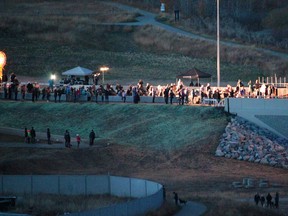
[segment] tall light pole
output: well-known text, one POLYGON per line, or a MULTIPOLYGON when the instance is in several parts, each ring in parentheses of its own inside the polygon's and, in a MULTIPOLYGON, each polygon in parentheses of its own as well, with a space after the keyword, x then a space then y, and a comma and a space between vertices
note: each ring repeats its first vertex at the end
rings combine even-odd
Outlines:
POLYGON ((110 68, 106 66, 102 66, 101 68, 100 66, 100 70, 102 73, 102 81, 103 83, 101 84, 104 84, 104 77, 105 71, 106 73, 109 69, 110 68))
POLYGON ((221 0, 217 0, 217 87, 220 87, 220 10, 219 7, 220 9, 219 1, 221 0))
POLYGON ((2 73, 3 69, 6 64, 6 54, 2 51, 0 51, 0 80, 2 81, 3 74, 2 73))

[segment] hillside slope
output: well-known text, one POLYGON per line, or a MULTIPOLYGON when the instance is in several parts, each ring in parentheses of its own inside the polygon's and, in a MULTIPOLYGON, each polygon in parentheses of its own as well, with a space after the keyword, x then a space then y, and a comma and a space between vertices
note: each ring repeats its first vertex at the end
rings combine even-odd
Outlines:
POLYGON ((94 129, 99 139, 109 140, 113 143, 123 144, 145 148, 146 147, 158 148, 170 150, 194 144, 206 139, 212 135, 220 135, 226 125, 226 117, 223 113, 223 110, 210 107, 170 106, 140 104, 136 105, 132 104, 105 104, 85 103, 81 104, 67 103, 60 103, 0 102, 0 108, 2 111, 0 114, 1 121, 0 126, 4 127, 21 128, 27 127, 28 128, 34 127, 39 132, 45 132, 48 127, 51 129, 51 133, 63 135, 67 128, 73 137, 77 134, 84 138, 88 139, 91 129, 94 129))

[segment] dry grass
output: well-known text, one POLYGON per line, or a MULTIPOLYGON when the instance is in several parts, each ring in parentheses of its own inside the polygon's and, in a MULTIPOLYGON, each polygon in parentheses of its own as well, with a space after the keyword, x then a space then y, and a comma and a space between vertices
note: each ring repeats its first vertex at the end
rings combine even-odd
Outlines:
POLYGON ((50 216, 61 215, 69 213, 85 211, 90 210, 101 207, 115 204, 129 201, 129 199, 109 196, 110 195, 78 196, 58 195, 40 194, 31 196, 26 194, 22 196, 17 198, 17 204, 13 212, 18 213, 23 213, 31 215, 44 216, 50 216))
MULTIPOLYGON (((44 131, 48 125, 52 132, 59 131, 60 136, 67 127, 73 134, 79 131, 83 138, 88 136, 91 127, 97 132, 96 147, 87 149, 53 149, 1 148, 0 171, 5 174, 107 174, 143 178, 159 182, 166 185, 168 206, 161 208, 159 215, 166 215, 161 211, 168 212, 176 210, 171 205, 173 198, 172 191, 177 191, 180 197, 190 200, 200 201, 206 204, 209 208, 207 215, 247 215, 247 211, 253 215, 261 215, 264 210, 255 208, 248 203, 240 204, 236 201, 240 198, 252 198, 256 192, 265 194, 271 192, 273 196, 276 191, 280 191, 280 199, 287 196, 288 190, 288 175, 287 170, 244 161, 222 158, 214 156, 216 148, 227 122, 226 117, 217 110, 208 107, 192 107, 151 105, 108 104, 104 105, 88 104, 58 104, 1 102, 2 115, 0 114, 2 125, 20 128, 33 124, 37 131, 44 131), (235 189, 231 187, 232 181, 241 181, 246 177, 266 179, 270 182, 283 185, 279 188, 235 189), (82 113, 81 120, 75 113, 82 113), (50 119, 51 125, 46 121, 50 119)), ((285 212, 287 208, 282 201, 280 212, 285 212)), ((273 211, 267 211, 270 215, 277 214, 273 211)))
MULTIPOLYGON (((85 0, 85 4, 76 1, 68 4, 64 1, 55 3, 40 0, 36 2, 30 1, 6 1, 7 6, 0 9, 0 13, 2 21, 0 25, 0 46, 6 51, 8 58, 5 70, 9 75, 13 70, 18 76, 22 75, 39 76, 46 81, 52 72, 59 75, 64 71, 79 65, 96 71, 102 64, 109 65, 111 69, 104 79, 114 84, 118 82, 127 85, 136 83, 140 79, 157 84, 165 84, 174 82, 176 75, 192 67, 196 67, 212 74, 214 78, 212 82, 216 80, 216 46, 203 41, 192 40, 174 35, 150 26, 141 28, 104 26, 99 24, 103 23, 124 22, 134 20, 138 14, 125 12, 113 7, 108 7, 100 1, 85 0)), ((268 77, 277 73, 277 77, 286 75, 287 61, 274 58, 257 51, 253 47, 245 49, 223 47, 221 51, 222 58, 221 67, 221 80, 225 82, 236 81, 240 79, 244 81, 255 80, 260 76, 268 77)))

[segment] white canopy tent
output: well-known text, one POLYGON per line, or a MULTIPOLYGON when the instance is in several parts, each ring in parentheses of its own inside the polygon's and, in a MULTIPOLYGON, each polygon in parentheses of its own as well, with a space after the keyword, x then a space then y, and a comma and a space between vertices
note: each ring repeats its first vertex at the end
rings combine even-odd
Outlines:
POLYGON ((93 71, 89 69, 83 67, 77 66, 79 67, 76 67, 72 69, 66 71, 62 73, 62 75, 73 76, 87 76, 92 75, 93 71))

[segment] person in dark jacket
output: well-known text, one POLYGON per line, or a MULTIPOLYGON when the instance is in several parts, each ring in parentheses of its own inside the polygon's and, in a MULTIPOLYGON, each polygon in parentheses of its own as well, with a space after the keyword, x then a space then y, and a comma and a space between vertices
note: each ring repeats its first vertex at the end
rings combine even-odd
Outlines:
POLYGON ((64 135, 65 143, 65 147, 71 148, 70 147, 72 146, 70 142, 71 142, 71 139, 70 134, 68 130, 66 130, 64 135))
POLYGON ((31 134, 31 143, 35 143, 36 141, 36 132, 34 128, 32 127, 30 132, 31 134))
POLYGON ((51 135, 50 130, 51 129, 47 128, 47 138, 48 144, 51 144, 51 135))
POLYGON ((279 194, 280 193, 276 192, 275 199, 275 207, 278 208, 279 208, 279 194))
POLYGON ((272 205, 272 197, 270 193, 268 193, 268 195, 266 197, 267 203, 267 207, 270 207, 271 209, 272 205))
POLYGON ((91 147, 94 143, 95 135, 94 129, 93 131, 92 129, 89 135, 89 138, 90 142, 89 143, 91 147))
POLYGON ((260 196, 257 192, 254 197, 255 205, 256 203, 257 207, 260 200, 260 196))
POLYGON ((264 207, 265 203, 265 198, 263 194, 260 198, 260 202, 262 207, 264 207))
POLYGON ((24 132, 25 139, 25 143, 28 143, 28 132, 27 127, 25 127, 24 132))
POLYGON ((174 200, 176 205, 178 205, 179 197, 178 199, 178 194, 175 192, 173 192, 174 196, 174 200))

